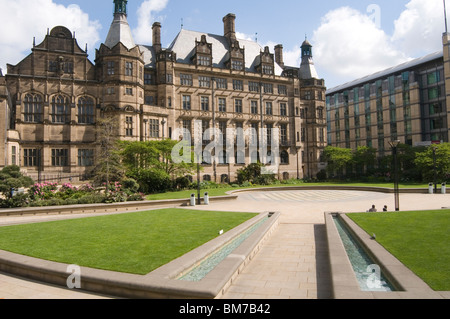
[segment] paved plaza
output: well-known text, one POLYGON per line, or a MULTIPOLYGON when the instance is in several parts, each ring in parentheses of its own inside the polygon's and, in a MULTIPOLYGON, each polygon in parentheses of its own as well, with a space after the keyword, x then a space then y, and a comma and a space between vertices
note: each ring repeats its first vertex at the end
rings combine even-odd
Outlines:
MULTIPOLYGON (((275 231, 254 258, 232 284, 223 297, 225 299, 318 299, 331 297, 331 276, 329 268, 324 215, 325 211, 342 212, 365 212, 374 204, 380 211, 385 204, 392 211, 394 206, 394 195, 374 192, 317 190, 305 191, 275 191, 267 192, 261 191, 240 193, 238 199, 233 201, 213 202, 208 205, 197 206, 188 209, 245 212, 281 212, 280 223, 275 231)), ((105 296, 71 290, 26 280, 0 272, 0 298, 9 299, 84 299, 110 298, 105 296)), ((438 209, 450 206, 450 195, 434 194, 400 194, 400 211, 438 209)), ((0 217, 0 225, 35 222, 65 218, 74 218, 74 216, 43 216, 41 217, 0 217)), ((76 218, 83 217, 77 214, 76 218)))

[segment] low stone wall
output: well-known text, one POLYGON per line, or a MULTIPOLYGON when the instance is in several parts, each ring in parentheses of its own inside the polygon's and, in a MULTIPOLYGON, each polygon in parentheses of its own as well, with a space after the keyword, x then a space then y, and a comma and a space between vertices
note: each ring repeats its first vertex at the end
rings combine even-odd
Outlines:
MULTIPOLYGON (((282 187, 284 186, 276 187, 268 187, 245 189, 239 189, 228 192, 228 194, 235 194, 241 192, 250 192, 273 191, 281 191, 304 190, 339 190, 371 192, 394 193, 394 189, 390 188, 381 187, 363 186, 309 186, 290 186, 282 187)), ((398 190, 401 193, 405 193, 428 194, 429 190, 421 188, 409 188, 407 189, 403 188, 398 190)))
MULTIPOLYGON (((190 206, 190 199, 176 199, 174 200, 165 200, 145 201, 125 202, 121 203, 101 204, 78 205, 58 206, 32 207, 8 209, 0 209, 0 216, 14 216, 37 215, 53 215, 72 214, 103 213, 126 212, 172 206, 190 206)), ((233 200, 237 199, 237 195, 230 195, 228 196, 223 196, 213 197, 209 199, 210 202, 219 201, 233 200)), ((204 203, 204 198, 202 198, 202 203, 204 203)))

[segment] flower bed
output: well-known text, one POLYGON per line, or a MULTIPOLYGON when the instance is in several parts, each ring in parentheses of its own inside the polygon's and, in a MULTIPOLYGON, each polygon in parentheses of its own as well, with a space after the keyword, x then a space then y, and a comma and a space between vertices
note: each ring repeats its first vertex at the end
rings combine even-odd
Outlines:
POLYGON ((45 182, 43 183, 37 183, 30 187, 27 193, 21 195, 25 197, 24 206, 38 207, 41 206, 55 206, 68 205, 85 204, 108 203, 113 203, 131 201, 141 201, 145 199, 144 194, 135 192, 129 189, 125 188, 118 182, 111 183, 106 187, 99 189, 94 188, 91 184, 85 184, 77 187, 69 183, 64 183, 59 186, 58 183, 45 182))

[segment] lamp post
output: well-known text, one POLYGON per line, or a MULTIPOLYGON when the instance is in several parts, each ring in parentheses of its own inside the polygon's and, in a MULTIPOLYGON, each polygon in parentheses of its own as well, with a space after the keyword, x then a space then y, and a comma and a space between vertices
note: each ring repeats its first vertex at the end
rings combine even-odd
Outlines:
POLYGON ((398 146, 400 143, 400 141, 396 140, 397 141, 393 141, 389 142, 390 145, 392 149, 393 155, 393 159, 394 179, 394 186, 395 206, 395 211, 399 211, 399 182, 398 169, 397 156, 398 150, 398 146))

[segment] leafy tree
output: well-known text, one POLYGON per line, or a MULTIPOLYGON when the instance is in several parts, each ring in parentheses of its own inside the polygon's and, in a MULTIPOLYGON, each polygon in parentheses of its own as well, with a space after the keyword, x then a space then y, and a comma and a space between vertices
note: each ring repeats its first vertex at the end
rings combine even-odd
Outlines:
POLYGON ((275 180, 275 174, 262 174, 262 169, 264 165, 260 163, 252 163, 243 168, 238 170, 237 175, 237 182, 241 185, 246 182, 250 182, 253 184, 268 185, 272 184, 275 180))
POLYGON ((434 181, 435 168, 436 170, 436 175, 437 179, 436 182, 447 182, 450 176, 450 143, 445 143, 438 145, 433 145, 429 147, 424 151, 417 154, 416 156, 415 163, 418 169, 421 173, 424 179, 430 181, 434 181))
POLYGON ((376 149, 370 147, 364 146, 359 146, 355 152, 354 150, 352 161, 356 165, 358 176, 366 172, 367 176, 373 174, 374 167, 376 162, 376 149))
POLYGON ((141 191, 147 193, 162 192, 177 186, 185 186, 177 184, 178 179, 187 175, 191 175, 196 170, 196 164, 192 163, 174 163, 171 153, 173 148, 178 142, 167 139, 162 141, 136 142, 120 142, 119 144, 121 149, 119 153, 121 157, 123 165, 126 170, 126 175, 134 179, 139 183, 141 191))
POLYGON ((129 169, 147 169, 152 166, 157 165, 159 156, 158 150, 153 142, 135 142, 121 141, 119 143, 120 149, 120 153, 123 164, 129 169))
POLYGON ((26 188, 31 186, 35 182, 29 177, 25 176, 20 172, 20 168, 16 165, 4 167, 0 172, 0 191, 2 195, 2 199, 0 201, 0 205, 3 207, 19 207, 23 206, 28 198, 28 196, 26 193, 13 196, 13 191, 15 191, 22 187, 26 188))
POLYGON ((326 161, 327 161, 328 165, 327 169, 329 174, 333 175, 336 171, 341 176, 344 168, 345 168, 350 164, 352 164, 353 158, 352 149, 340 148, 331 146, 327 146, 324 150, 323 154, 326 161))

